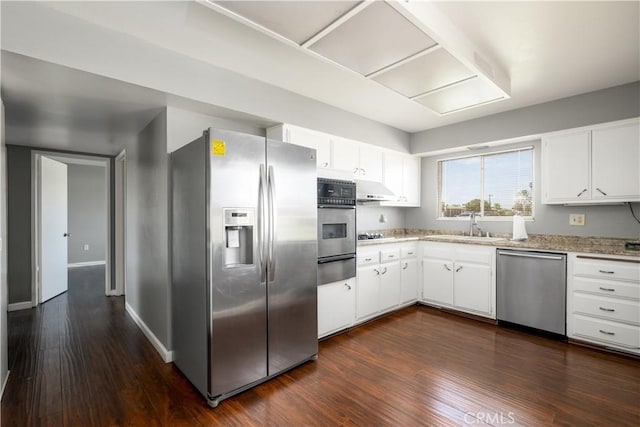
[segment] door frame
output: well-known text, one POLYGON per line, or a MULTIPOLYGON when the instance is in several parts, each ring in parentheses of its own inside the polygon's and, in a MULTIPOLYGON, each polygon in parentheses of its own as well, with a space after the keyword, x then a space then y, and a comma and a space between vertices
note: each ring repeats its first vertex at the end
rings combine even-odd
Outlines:
POLYGON ((32 200, 31 207, 31 232, 32 268, 31 301, 33 308, 40 304, 41 286, 40 267, 41 249, 41 234, 39 228, 39 222, 41 215, 39 179, 40 179, 40 158, 44 156, 64 163, 100 166, 105 168, 105 205, 107 211, 105 229, 105 296, 117 295, 116 290, 111 290, 111 267, 112 263, 111 254, 112 245, 111 230, 111 214, 112 210, 111 191, 111 159, 107 157, 66 153, 42 150, 31 150, 31 196, 32 200))
POLYGON ((126 187, 126 149, 123 149, 115 158, 114 172, 115 174, 114 180, 115 210, 115 219, 114 224, 115 230, 114 247, 115 261, 114 259, 115 267, 114 271, 115 277, 115 284, 114 295, 124 295, 126 288, 126 187))

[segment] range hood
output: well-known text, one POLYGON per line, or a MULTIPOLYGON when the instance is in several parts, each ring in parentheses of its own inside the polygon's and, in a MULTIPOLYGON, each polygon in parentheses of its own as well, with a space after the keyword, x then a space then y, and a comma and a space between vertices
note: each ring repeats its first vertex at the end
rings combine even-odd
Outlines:
POLYGON ((398 197, 382 183, 363 180, 356 180, 356 199, 361 202, 368 201, 372 202, 377 201, 397 201, 398 197))

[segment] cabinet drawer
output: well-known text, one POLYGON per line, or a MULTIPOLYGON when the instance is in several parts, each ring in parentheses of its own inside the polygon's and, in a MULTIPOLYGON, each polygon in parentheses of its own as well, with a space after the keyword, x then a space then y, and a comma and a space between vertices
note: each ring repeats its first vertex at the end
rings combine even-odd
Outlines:
POLYGON ((492 253, 496 249, 487 250, 484 248, 457 248, 455 256, 456 261, 461 261, 473 263, 491 265, 492 253))
POLYGON ((622 297, 627 298, 640 299, 640 284, 628 283, 619 281, 598 279, 579 277, 573 277, 573 290, 598 294, 613 297, 622 297))
POLYGON ((576 275, 596 277, 617 280, 622 280, 640 282, 640 263, 621 262, 601 260, 590 260, 577 258, 574 264, 574 274, 576 275))
POLYGON ((379 263, 379 252, 375 251, 377 252, 372 252, 358 253, 357 256, 357 262, 358 266, 377 264, 379 263))
POLYGON ((574 315, 574 335, 576 336, 614 344, 631 349, 636 349, 640 348, 640 327, 636 326, 622 324, 609 321, 591 318, 578 315, 574 315))
POLYGON ((574 293, 573 306, 574 312, 606 318, 612 320, 621 321, 629 323, 640 324, 640 305, 636 302, 620 300, 616 299, 577 293, 574 293))
POLYGON ((415 258, 417 255, 417 247, 413 246, 409 247, 404 247, 400 248, 401 258, 405 259, 406 258, 415 258))
POLYGON ((387 250, 381 251, 380 256, 381 260, 380 261, 381 263, 399 260, 400 258, 400 250, 398 249, 391 249, 387 250))

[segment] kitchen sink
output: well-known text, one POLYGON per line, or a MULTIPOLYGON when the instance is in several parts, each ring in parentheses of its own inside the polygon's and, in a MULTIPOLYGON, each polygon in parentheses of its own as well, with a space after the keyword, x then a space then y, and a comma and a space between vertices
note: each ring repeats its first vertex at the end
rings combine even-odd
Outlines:
POLYGON ((497 242, 507 240, 506 238, 498 237, 484 237, 476 236, 454 235, 429 235, 428 238, 431 239, 455 240, 457 241, 480 242, 497 242))

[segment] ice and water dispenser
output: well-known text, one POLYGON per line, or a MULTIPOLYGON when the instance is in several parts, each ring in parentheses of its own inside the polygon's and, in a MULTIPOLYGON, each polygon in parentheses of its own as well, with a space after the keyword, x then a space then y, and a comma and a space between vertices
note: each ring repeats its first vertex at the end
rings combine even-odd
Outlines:
POLYGON ((253 264, 253 237, 255 221, 255 213, 253 209, 248 209, 224 208, 224 237, 225 241, 224 262, 224 267, 239 267, 253 264))

